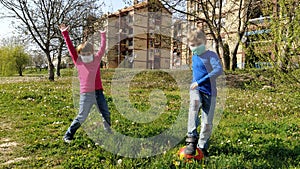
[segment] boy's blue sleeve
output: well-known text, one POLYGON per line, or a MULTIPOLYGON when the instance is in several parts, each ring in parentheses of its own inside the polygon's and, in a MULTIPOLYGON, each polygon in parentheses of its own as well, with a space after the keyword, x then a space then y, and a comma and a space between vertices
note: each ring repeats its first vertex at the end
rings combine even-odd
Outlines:
POLYGON ((207 75, 202 78, 198 80, 197 81, 198 85, 202 85, 200 84, 211 78, 215 79, 219 76, 222 75, 223 71, 222 64, 221 65, 220 60, 217 55, 212 55, 210 58, 210 63, 212 67, 212 71, 207 74, 207 75))

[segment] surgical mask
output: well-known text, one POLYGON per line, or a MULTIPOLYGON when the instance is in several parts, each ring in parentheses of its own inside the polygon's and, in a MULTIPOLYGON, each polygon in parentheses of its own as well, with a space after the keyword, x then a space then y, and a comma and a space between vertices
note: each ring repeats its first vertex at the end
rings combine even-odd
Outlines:
POLYGON ((93 62, 93 58, 94 59, 93 55, 89 55, 85 56, 80 55, 80 57, 82 61, 82 62, 87 63, 93 62))
POLYGON ((196 46, 194 47, 190 46, 190 50, 192 51, 193 55, 200 55, 204 53, 206 49, 205 45, 198 45, 200 46, 196 46))

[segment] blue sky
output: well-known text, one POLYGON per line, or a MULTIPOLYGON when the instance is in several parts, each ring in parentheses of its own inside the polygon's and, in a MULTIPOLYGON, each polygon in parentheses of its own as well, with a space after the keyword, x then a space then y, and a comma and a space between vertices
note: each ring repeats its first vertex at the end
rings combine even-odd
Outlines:
POLYGON ((117 10, 122 8, 126 5, 123 0, 105 0, 104 2, 108 11, 112 12, 117 11, 117 10))
MULTIPOLYGON (((0 15, 1 28, 0 31, 0 39, 7 37, 13 36, 14 28, 13 24, 12 26, 11 23, 11 19, 7 19, 1 18, 1 14, 0 15)), ((122 0, 105 0, 105 5, 107 10, 104 11, 108 11, 113 12, 118 10, 119 9, 123 8, 125 5, 124 1, 122 0)), ((1 13, 6 13, 5 12, 2 6, 0 6, 1 10, 1 13)), ((17 22, 16 23, 17 25, 17 22)))

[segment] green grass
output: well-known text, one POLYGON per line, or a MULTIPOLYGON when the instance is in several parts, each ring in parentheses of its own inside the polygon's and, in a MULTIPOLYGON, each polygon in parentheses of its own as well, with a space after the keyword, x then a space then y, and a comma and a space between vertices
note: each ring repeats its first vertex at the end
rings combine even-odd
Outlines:
MULTIPOLYGON (((259 78, 256 73, 248 72, 228 73, 226 103, 223 115, 211 138, 210 153, 210 158, 199 162, 185 163, 179 160, 176 154, 180 147, 184 146, 184 141, 180 142, 177 146, 162 154, 151 157, 139 158, 128 158, 116 155, 107 151, 93 142, 81 127, 76 134, 74 142, 67 146, 62 140, 62 136, 77 113, 77 108, 73 105, 72 78, 73 70, 63 70, 62 77, 53 82, 49 82, 47 78, 21 82, 15 81, 0 83, 0 133, 1 137, 0 144, 0 168, 119 168, 217 168, 250 168, 300 168, 300 122, 299 118, 300 106, 300 84, 280 83, 269 86, 269 72, 260 72, 259 78), (263 81, 261 76, 267 77, 263 81)), ((178 103, 181 99, 178 90, 169 76, 161 72, 151 73, 140 73, 131 81, 129 98, 135 109, 143 112, 149 110, 149 93, 152 88, 159 88, 164 91, 167 99, 165 113, 153 122, 147 123, 133 123, 121 115, 116 109, 111 92, 111 81, 113 77, 114 70, 102 70, 102 78, 104 83, 105 93, 112 116, 112 125, 116 131, 134 137, 147 137, 155 135, 167 129, 178 116, 178 103)))

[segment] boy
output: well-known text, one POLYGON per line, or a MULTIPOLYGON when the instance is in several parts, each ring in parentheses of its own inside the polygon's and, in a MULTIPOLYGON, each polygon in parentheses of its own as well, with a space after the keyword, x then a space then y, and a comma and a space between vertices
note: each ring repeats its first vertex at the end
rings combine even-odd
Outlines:
POLYGON ((206 37, 204 32, 199 30, 193 30, 188 36, 188 44, 193 54, 192 59, 192 83, 190 87, 190 104, 188 120, 188 131, 187 133, 185 154, 194 155, 197 147, 201 149, 204 155, 204 156, 208 156, 208 151, 207 153, 209 139, 212 133, 214 113, 216 102, 217 91, 216 86, 216 78, 222 74, 223 70, 218 55, 212 51, 206 50, 206 37), (200 135, 198 135, 197 128, 200 122, 198 114, 201 108, 201 126, 200 135))

